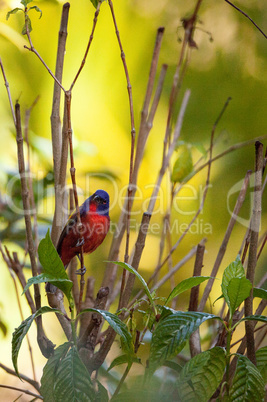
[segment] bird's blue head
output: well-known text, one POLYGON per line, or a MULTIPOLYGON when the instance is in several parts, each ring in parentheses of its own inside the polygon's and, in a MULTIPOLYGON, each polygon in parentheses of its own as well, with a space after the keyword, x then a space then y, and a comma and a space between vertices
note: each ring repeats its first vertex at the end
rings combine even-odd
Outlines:
POLYGON ((95 212, 100 215, 109 216, 109 196, 107 192, 103 190, 97 190, 94 194, 89 197, 88 201, 89 205, 89 209, 91 212, 95 212))

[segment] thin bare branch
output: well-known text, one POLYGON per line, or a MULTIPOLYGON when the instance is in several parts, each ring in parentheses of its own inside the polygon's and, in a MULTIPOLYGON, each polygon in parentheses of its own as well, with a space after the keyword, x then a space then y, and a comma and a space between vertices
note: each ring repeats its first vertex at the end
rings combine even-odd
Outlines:
POLYGON ((72 91, 72 89, 76 82, 85 64, 88 53, 92 42, 93 41, 94 33, 96 26, 101 5, 103 0, 98 2, 96 10, 94 16, 92 30, 90 35, 88 44, 82 61, 79 69, 70 87, 69 91, 72 91))
POLYGON ((237 199, 233 213, 231 216, 229 223, 222 242, 211 273, 210 275, 212 278, 208 282, 206 286, 201 300, 199 304, 198 311, 203 311, 205 305, 208 298, 216 276, 223 258, 234 226, 236 222, 236 219, 243 204, 249 182, 249 178, 251 173, 249 170, 246 175, 239 194, 237 199))
MULTIPOLYGON (((54 82, 54 87, 51 117, 50 116, 51 124, 52 144, 53 154, 54 172, 54 176, 55 188, 59 184, 59 180, 61 159, 61 151, 62 143, 61 132, 60 109, 61 93, 61 89, 57 82, 54 82)), ((55 76, 61 84, 62 83, 63 69, 67 36, 68 35, 67 30, 70 4, 65 2, 62 9, 61 22, 58 37, 57 59, 56 60, 55 76)))
MULTIPOLYGON (((27 186, 27 183, 25 175, 25 167, 23 145, 23 138, 22 136, 21 123, 20 106, 17 102, 15 106, 16 126, 16 132, 18 163, 20 177, 21 183, 21 190, 23 205, 25 222, 26 230, 26 235, 32 271, 32 276, 37 276, 38 273, 36 259, 36 251, 32 233, 30 208, 29 193, 27 186)), ((42 316, 38 316, 36 320, 37 328, 37 338, 39 346, 44 356, 48 357, 53 354, 54 346, 50 340, 46 336, 43 329, 42 322, 42 316)), ((37 310, 41 307, 41 298, 39 286, 36 284, 34 287, 34 292, 35 304, 37 310)))
POLYGON ((7 80, 4 68, 1 57, 0 58, 0 65, 3 77, 7 92, 10 106, 13 119, 14 125, 16 125, 16 120, 14 108, 11 96, 9 84, 7 80))
MULTIPOLYGON (((20 378, 24 381, 28 382, 31 385, 39 392, 40 392, 40 386, 38 382, 28 377, 23 374, 20 373, 20 378)), ((13 370, 1 363, 0 364, 0 368, 1 368, 9 374, 15 376, 17 379, 17 373, 13 370)))
MULTIPOLYGON (((194 267, 193 276, 200 276, 202 271, 205 248, 204 244, 199 243, 197 247, 195 262, 194 267)), ((199 331, 200 330, 196 330, 191 336, 189 340, 189 344, 191 357, 193 357, 201 352, 200 336, 199 331)), ((196 286, 191 289, 189 305, 188 311, 197 311, 198 304, 199 290, 200 285, 196 286)))
MULTIPOLYGON (((245 316, 253 315, 253 291, 254 279, 257 261, 257 256, 258 238, 260 227, 262 207, 261 208, 262 200, 262 180, 263 158, 263 144, 258 141, 255 144, 256 153, 255 170, 255 180, 254 195, 253 210, 250 228, 251 230, 250 243, 248 259, 247 272, 246 276, 250 281, 252 285, 250 296, 246 299, 244 304, 245 310, 245 316)), ((245 322, 247 345, 247 355, 250 360, 256 365, 255 345, 254 338, 254 328, 250 321, 245 322)))
POLYGON ((36 398, 43 400, 43 397, 41 395, 37 394, 36 394, 32 392, 31 391, 16 387, 12 386, 9 386, 1 384, 0 383, 0 387, 3 388, 9 389, 22 392, 25 394, 30 395, 36 398))
MULTIPOLYGON (((130 81, 130 79, 124 51, 122 45, 118 28, 115 15, 113 4, 111 0, 108 0, 108 2, 111 12, 117 38, 121 54, 121 57, 126 77, 128 94, 130 110, 131 128, 131 141, 130 160, 129 177, 129 181, 127 193, 127 203, 126 226, 126 241, 124 261, 128 263, 129 255, 130 227, 131 203, 131 199, 133 191, 133 175, 134 155, 135 141, 135 137, 136 129, 135 131, 134 112, 133 108, 132 87, 130 81)), ((124 269, 123 273, 121 289, 121 296, 123 294, 126 272, 124 269)), ((119 303, 120 306, 121 299, 119 303)))
POLYGON ((225 0, 226 4, 227 3, 238 11, 251 21, 252 23, 259 31, 265 38, 266 40, 267 38, 267 36, 260 28, 252 19, 249 15, 236 6, 228 0, 225 0))

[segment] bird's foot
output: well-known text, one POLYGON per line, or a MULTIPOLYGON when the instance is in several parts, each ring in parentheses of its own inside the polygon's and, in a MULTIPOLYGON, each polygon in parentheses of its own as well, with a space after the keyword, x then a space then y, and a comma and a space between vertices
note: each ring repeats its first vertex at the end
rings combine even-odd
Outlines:
POLYGON ((76 247, 80 247, 84 245, 85 241, 83 236, 81 237, 80 237, 75 246, 76 247))
POLYGON ((78 269, 75 273, 78 275, 84 275, 86 272, 86 267, 85 266, 82 268, 78 269))

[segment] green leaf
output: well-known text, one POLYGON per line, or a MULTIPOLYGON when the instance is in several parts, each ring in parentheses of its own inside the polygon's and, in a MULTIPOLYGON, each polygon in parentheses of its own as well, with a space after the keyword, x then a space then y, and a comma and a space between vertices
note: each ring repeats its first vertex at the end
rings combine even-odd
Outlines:
POLYGON ((231 279, 228 285, 227 291, 230 303, 231 317, 235 311, 245 299, 249 296, 252 285, 250 281, 244 277, 240 278, 235 278, 231 279))
POLYGON ((181 351, 185 345, 186 341, 195 330, 205 321, 211 319, 217 319, 221 320, 220 317, 211 314, 199 312, 183 312, 179 311, 164 317, 164 318, 159 321, 153 333, 152 338, 150 351, 149 366, 150 371, 152 372, 166 361, 170 359, 181 351))
POLYGON ((256 297, 261 298, 265 300, 267 300, 267 290, 260 288, 255 288, 257 287, 253 288, 253 297, 256 297))
POLYGON ((36 6, 33 6, 28 9, 31 10, 33 9, 40 13, 39 20, 42 16, 42 12, 40 8, 36 6))
POLYGON ((267 346, 261 348, 256 351, 256 355, 257 367, 263 378, 265 385, 267 382, 267 346))
POLYGON ((180 398, 180 400, 184 402, 191 401, 201 401, 205 402, 209 400, 218 387, 223 377, 226 364, 226 358, 224 349, 219 347, 214 347, 214 348, 196 355, 186 363, 181 372, 178 382, 177 387, 180 398))
POLYGON ((172 182, 180 182, 192 172, 193 168, 193 164, 192 155, 191 151, 188 146, 183 146, 182 148, 182 152, 179 156, 174 165, 173 170, 171 177, 172 182))
POLYGON ((206 158, 207 154, 207 152, 203 144, 198 142, 194 142, 193 144, 192 142, 192 146, 196 148, 203 156, 204 157, 206 158))
POLYGON ((49 358, 46 364, 43 369, 43 374, 41 380, 41 385, 40 390, 41 394, 44 398, 44 402, 56 402, 54 395, 54 387, 56 376, 56 372, 60 363, 62 359, 66 354, 70 346, 70 342, 66 342, 54 350, 54 355, 49 358))
POLYGON ((134 356, 130 356, 126 354, 119 356, 113 360, 108 369, 108 371, 117 366, 123 364, 127 363, 128 364, 136 363, 141 364, 141 359, 134 356))
POLYGON ((28 7, 26 6, 34 0, 21 0, 20 4, 21 3, 24 7, 28 7))
POLYGON ((29 34, 32 30, 31 20, 30 19, 28 15, 26 13, 25 15, 25 25, 23 27, 22 31, 22 35, 28 34, 27 33, 27 27, 28 29, 29 34))
POLYGON ((267 323, 267 318, 266 316, 256 315, 253 315, 245 317, 244 318, 240 320, 240 322, 243 321, 258 321, 262 322, 267 323))
POLYGON ((18 356, 19 352, 22 342, 35 318, 45 313, 51 312, 55 312, 61 314, 63 313, 59 310, 47 306, 43 306, 45 307, 42 307, 33 314, 27 318, 22 322, 18 328, 16 328, 12 335, 12 359, 13 365, 17 375, 20 377, 19 375, 17 363, 18 356))
POLYGON ((8 12, 6 16, 6 20, 8 20, 11 14, 14 14, 18 12, 18 11, 22 11, 23 12, 24 10, 20 8, 16 7, 18 8, 15 8, 8 12))
POLYGON ((95 393, 91 379, 88 371, 83 363, 80 358, 77 350, 74 345, 69 351, 66 356, 62 358, 58 367, 54 384, 54 397, 56 401, 72 402, 76 401, 83 402, 87 402, 91 401, 95 399, 95 393))
POLYGON ((168 297, 165 303, 165 305, 167 304, 176 297, 187 290, 192 288, 209 279, 211 277, 207 276, 199 276, 197 277, 192 277, 184 280, 177 285, 172 291, 168 297))
POLYGON ((154 302, 148 287, 147 284, 141 275, 130 265, 124 262, 112 261, 111 262, 127 270, 136 276, 142 284, 144 288, 146 294, 155 312, 155 310, 156 310, 154 302))
POLYGON ((233 380, 232 386, 230 390, 230 401, 255 402, 263 402, 264 396, 264 383, 261 375, 259 371, 249 359, 245 356, 239 355, 236 370, 233 380))
POLYGON ((97 380, 98 390, 96 394, 96 398, 95 396, 94 402, 108 402, 109 400, 108 392, 107 391, 105 387, 98 381, 97 380))
POLYGON ((51 240, 50 235, 48 230, 45 238, 41 240, 38 248, 38 252, 39 260, 43 268, 43 274, 50 276, 49 282, 52 281, 54 285, 60 289, 65 294, 69 301, 71 300, 71 290, 73 285, 71 281, 70 281, 66 272, 63 264, 51 240))
POLYGON ((99 2, 99 0, 90 0, 92 4, 96 9, 99 2))
POLYGON ((221 286, 223 295, 227 304, 229 308, 231 318, 238 305, 236 304, 241 300, 240 304, 248 295, 249 293, 247 295, 249 285, 246 281, 244 269, 241 262, 239 255, 238 255, 235 261, 228 265, 223 274, 222 282, 221 286), (231 284, 230 283, 232 280, 238 278, 244 278, 241 282, 235 281, 231 284), (243 284, 245 288, 244 293, 240 285, 243 284), (229 293, 229 288, 230 290, 230 296, 229 293), (237 293, 240 292, 240 295, 237 293))
POLYGON ((184 367, 179 364, 173 361, 167 361, 169 360, 165 361, 163 365, 170 368, 178 373, 180 373, 183 368, 184 367))
POLYGON ((34 277, 29 278, 25 287, 22 294, 24 294, 28 289, 31 285, 49 282, 53 283, 58 287, 60 286, 57 286, 58 282, 69 282, 69 283, 71 286, 71 288, 73 284, 71 280, 67 279, 61 279, 63 278, 55 279, 52 275, 44 273, 34 277))
POLYGON ((89 308, 81 311, 77 318, 82 314, 87 312, 91 312, 100 314, 109 324, 116 333, 121 337, 122 345, 122 346, 124 350, 128 355, 132 355, 134 353, 133 348, 133 343, 132 336, 128 331, 126 324, 122 322, 118 316, 107 311, 102 310, 93 308, 89 308))

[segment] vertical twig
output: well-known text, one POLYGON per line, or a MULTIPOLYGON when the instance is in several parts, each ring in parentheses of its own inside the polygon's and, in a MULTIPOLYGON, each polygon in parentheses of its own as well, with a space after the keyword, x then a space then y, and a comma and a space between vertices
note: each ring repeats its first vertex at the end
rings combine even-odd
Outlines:
MULTIPOLYGON (((258 237, 260 228, 261 216, 262 183, 263 154, 263 144, 257 141, 255 144, 256 157, 255 166, 255 180, 254 195, 253 210, 250 228, 251 232, 249 252, 248 259, 247 272, 246 276, 252 284, 252 288, 249 297, 245 301, 244 305, 245 309, 245 316, 253 314, 253 288, 255 272, 257 261, 257 257, 258 237)), ((255 347, 254 338, 254 333, 253 326, 249 320, 245 322, 247 345, 247 355, 250 360, 256 365, 255 347)))
POLYGON ((98 2, 96 10, 94 16, 92 30, 90 35, 88 44, 82 61, 79 69, 70 87, 69 91, 72 91, 72 89, 76 82, 85 64, 88 53, 94 36, 94 32, 96 27, 97 22, 99 13, 100 11, 100 7, 102 3, 103 0, 102 0, 98 2))
POLYGON ((7 80, 4 68, 1 57, 0 59, 0 65, 3 77, 7 92, 10 106, 13 119, 14 125, 16 125, 16 120, 15 113, 11 96, 9 84, 7 80))
MULTIPOLYGON (((142 121, 146 115, 144 106, 143 109, 137 142, 133 175, 133 192, 131 202, 132 205, 135 192, 139 169, 144 153, 146 143, 153 124, 153 122, 160 98, 167 69, 167 65, 163 65, 161 71, 157 86, 147 120, 143 124, 142 121)), ((125 232, 126 224, 125 217, 126 219, 127 202, 128 202, 126 198, 112 242, 109 255, 109 261, 117 261, 120 246, 125 232)), ((154 84, 156 70, 162 38, 163 31, 159 28, 154 50, 148 82, 146 96, 145 95, 144 105, 151 103, 150 102, 150 91, 148 88, 154 84)), ((109 262, 103 281, 102 286, 110 285, 109 286, 112 290, 117 270, 117 266, 109 262)))
MULTIPOLYGON (((17 102, 15 106, 16 128, 17 151, 18 157, 18 163, 19 171, 21 182, 21 189, 25 221, 27 242, 28 246, 28 250, 30 258, 32 271, 32 276, 37 276, 38 272, 37 270, 36 255, 35 245, 33 240, 31 224, 29 193, 27 186, 27 183, 25 175, 25 167, 23 147, 23 140, 21 126, 20 106, 17 102)), ((39 346, 42 352, 45 357, 49 357, 53 352, 54 345, 48 339, 45 335, 42 324, 42 316, 38 316, 36 320, 37 326, 37 338, 39 346)), ((38 310, 41 306, 41 297, 39 287, 36 283, 34 286, 34 294, 36 309, 38 310)))
POLYGON ((221 245, 213 267, 212 271, 210 275, 212 277, 208 282, 203 293, 202 299, 199 304, 198 311, 203 311, 205 305, 208 298, 214 282, 216 276, 225 253, 233 228, 236 222, 236 219, 243 204, 245 196, 249 182, 249 178, 251 173, 249 170, 246 175, 236 202, 235 207, 227 228, 221 245))
MULTIPOLYGON (((61 89, 57 82, 54 82, 54 88, 52 108, 50 120, 51 120, 52 147, 53 149, 54 175, 55 187, 59 184, 59 180, 62 142, 61 135, 60 107, 61 89)), ((58 35, 58 39, 57 58, 56 63, 55 76, 61 84, 62 83, 63 69, 64 60, 66 44, 67 36, 67 30, 70 5, 71 4, 65 3, 62 9, 61 22, 59 31, 58 35)))
MULTIPOLYGON (((198 244, 196 254, 195 262, 194 267, 193 276, 200 276, 202 271, 205 248, 204 244, 198 244)), ((191 357, 193 357, 201 352, 201 348, 199 330, 198 330, 192 334, 189 340, 189 345, 190 349, 191 357)), ((197 311, 199 292, 199 286, 200 285, 196 286, 191 289, 189 305, 189 311, 197 311)))

